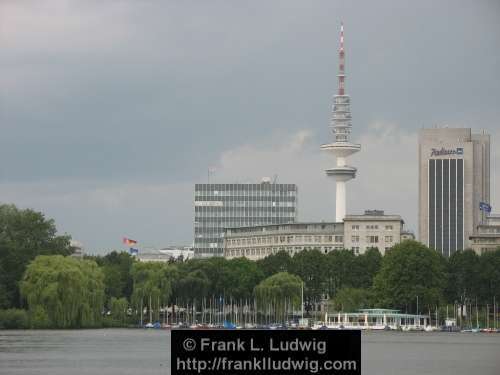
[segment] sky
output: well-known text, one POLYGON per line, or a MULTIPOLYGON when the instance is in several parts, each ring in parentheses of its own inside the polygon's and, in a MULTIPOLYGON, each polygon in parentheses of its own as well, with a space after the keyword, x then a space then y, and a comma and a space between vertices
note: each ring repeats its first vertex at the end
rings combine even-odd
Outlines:
POLYGON ((339 24, 345 22, 346 93, 350 95, 353 121, 352 140, 362 145, 362 151, 349 160, 359 171, 356 179, 348 183, 347 213, 361 213, 366 209, 382 209, 389 213, 402 215, 409 229, 417 231, 417 134, 423 126, 469 127, 492 134, 492 204, 500 204, 500 128, 500 3, 496 0, 460 1, 292 1, 162 1, 142 0, 28 1, 0 0, 0 202, 37 210, 54 219, 60 233, 69 234, 93 254, 123 249, 122 236, 133 238, 143 247, 193 243, 194 184, 207 182, 207 169, 214 168, 211 183, 255 182, 276 175, 279 183, 297 183, 299 191, 299 220, 334 220, 335 185, 324 173, 336 160, 320 152, 319 145, 334 140, 329 127, 332 99, 337 87, 339 24))

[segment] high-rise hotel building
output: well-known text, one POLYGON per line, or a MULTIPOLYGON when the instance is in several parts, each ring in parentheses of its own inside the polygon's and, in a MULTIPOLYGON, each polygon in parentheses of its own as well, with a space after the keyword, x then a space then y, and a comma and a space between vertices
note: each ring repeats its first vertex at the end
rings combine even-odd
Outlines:
POLYGON ((475 233, 476 229, 485 219, 485 215, 479 208, 481 202, 490 203, 490 136, 486 134, 473 134, 470 128, 436 128, 421 130, 419 136, 419 237, 420 241, 435 249, 445 256, 449 256, 457 251, 471 247, 469 237, 475 233))
POLYGON ((223 256, 223 249, 224 232, 226 228, 258 225, 295 223, 297 216, 297 186, 293 184, 280 184, 272 183, 267 179, 263 179, 263 183, 255 184, 195 184, 194 208, 195 212, 194 225, 194 257, 223 256))

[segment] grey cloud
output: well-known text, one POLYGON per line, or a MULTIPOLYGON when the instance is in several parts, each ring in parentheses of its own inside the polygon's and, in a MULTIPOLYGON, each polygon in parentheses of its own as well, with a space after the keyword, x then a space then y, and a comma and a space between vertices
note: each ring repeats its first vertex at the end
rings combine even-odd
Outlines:
MULTIPOLYGON (((500 50, 500 7, 496 1, 367 1, 363 2, 317 1, 254 1, 243 4, 226 1, 196 2, 116 1, 1 1, 0 5, 0 160, 0 180, 5 190, 15 186, 47 186, 62 180, 69 194, 81 183, 113 189, 117 186, 156 186, 191 185, 204 178, 207 168, 241 147, 263 148, 277 133, 285 136, 306 130, 308 137, 302 148, 301 168, 288 176, 306 186, 301 191, 314 191, 312 186, 326 183, 309 175, 307 152, 317 153, 316 145, 327 141, 331 101, 336 85, 338 25, 341 19, 346 23, 347 91, 351 95, 355 137, 377 134, 369 127, 376 123, 396 124, 401 134, 414 134, 422 126, 444 123, 494 131, 498 128, 500 87, 500 50)), ((49 192, 42 194, 30 189, 7 194, 1 199, 28 204, 52 213, 65 230, 89 238, 89 224, 76 216, 69 219, 63 205, 57 205, 49 192)), ((156 229, 143 232, 161 242, 175 239, 179 232, 184 242, 190 241, 191 231, 189 219, 182 223, 183 230, 172 232, 167 224, 188 206, 177 206, 175 213, 153 214, 156 229)), ((301 212, 313 218, 331 213, 314 195, 301 202, 301 212)), ((360 161, 359 189, 373 187, 372 194, 384 195, 380 179, 363 180, 371 166, 360 161)), ((111 245, 110 236, 97 225, 90 241, 95 248, 111 245)), ((70 210, 85 208, 85 197, 75 192, 70 210)), ((264 163, 255 178, 287 168, 284 161, 268 172, 264 163)), ((400 209, 407 217, 416 217, 415 206, 406 204, 400 209)), ((251 179, 242 168, 230 178, 251 179)), ((369 203, 355 200, 350 203, 356 210, 369 203)), ((178 193, 189 203, 191 189, 178 193)), ((124 226, 125 221, 109 215, 109 220, 124 226)), ((157 207, 164 207, 164 195, 158 195, 157 207)), ((416 173, 410 164, 401 173, 416 173)), ((141 193, 130 194, 130 200, 137 200, 141 193)), ((377 152, 365 145, 364 151, 377 152)))

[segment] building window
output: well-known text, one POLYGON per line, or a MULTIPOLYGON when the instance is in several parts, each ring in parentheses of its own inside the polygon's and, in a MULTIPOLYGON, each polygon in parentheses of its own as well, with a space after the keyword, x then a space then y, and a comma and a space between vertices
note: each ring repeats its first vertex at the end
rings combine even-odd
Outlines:
POLYGON ((352 236, 351 238, 351 242, 356 243, 358 243, 360 238, 359 236, 352 236))
POLYGON ((335 236, 335 242, 340 243, 338 242, 343 242, 343 236, 335 236))
POLYGON ((385 229, 388 230, 392 231, 393 229, 393 225, 387 225, 386 224, 385 229))
POLYGON ((367 236, 367 243, 373 244, 374 243, 378 243, 379 239, 378 236, 367 236))
POLYGON ((385 242, 393 242, 393 236, 385 236, 385 242))
POLYGON ((352 225, 351 229, 354 230, 359 230, 359 225, 352 225))
POLYGON ((378 229, 378 225, 368 225, 367 224, 366 229, 371 230, 376 230, 378 229))

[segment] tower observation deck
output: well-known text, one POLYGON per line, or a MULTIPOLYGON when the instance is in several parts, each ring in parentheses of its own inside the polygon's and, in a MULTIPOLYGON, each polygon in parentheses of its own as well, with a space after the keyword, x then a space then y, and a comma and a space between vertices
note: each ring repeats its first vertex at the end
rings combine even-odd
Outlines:
POLYGON ((352 129, 350 106, 350 99, 349 95, 345 95, 345 64, 344 35, 343 24, 341 24, 340 38, 339 59, 338 91, 334 98, 331 123, 330 127, 334 135, 334 142, 322 145, 321 149, 330 153, 336 157, 336 166, 325 171, 327 176, 335 178, 336 185, 336 222, 342 222, 346 214, 346 182, 355 178, 357 169, 347 164, 347 157, 361 150, 361 145, 350 143, 349 138, 352 129))

